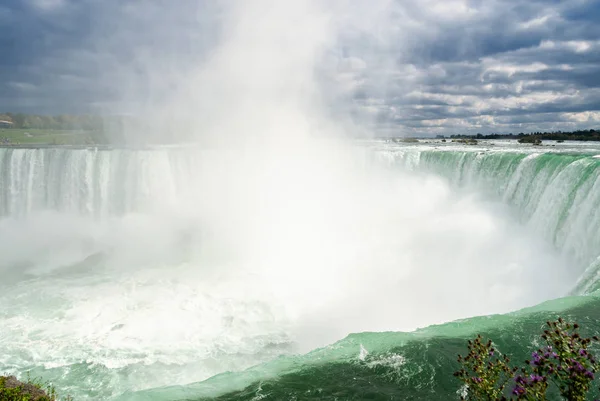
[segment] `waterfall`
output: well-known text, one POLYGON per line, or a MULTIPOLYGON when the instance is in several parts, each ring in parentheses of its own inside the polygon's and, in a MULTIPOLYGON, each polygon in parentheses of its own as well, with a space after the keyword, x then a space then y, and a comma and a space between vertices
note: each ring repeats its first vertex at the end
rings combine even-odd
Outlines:
MULTIPOLYGON (((510 205, 521 222, 553 245, 575 263, 577 269, 588 268, 578 289, 584 291, 593 290, 600 258, 600 159, 589 153, 555 153, 543 151, 531 152, 482 149, 414 147, 387 147, 376 152, 376 158, 406 169, 431 173, 445 177, 457 188, 470 188, 489 195, 510 205)), ((21 149, 1 148, 0 153, 0 216, 20 217, 39 210, 52 210, 102 219, 127 213, 179 207, 195 188, 191 184, 196 176, 210 174, 216 163, 228 163, 221 153, 216 159, 211 152, 197 152, 181 148, 162 148, 141 150, 123 149, 104 150, 51 148, 47 149, 21 149)))
POLYGON ((100 218, 159 207, 165 204, 172 204, 185 193, 187 180, 193 170, 193 159, 188 152, 170 149, 146 150, 107 150, 85 149, 19 149, 1 148, 0 153, 0 216, 23 216, 38 210, 52 210, 100 218))
MULTIPOLYGON (((209 152, 196 152, 180 148, 163 148, 147 150, 116 149, 112 150, 82 149, 21 149, 1 148, 0 153, 0 216, 21 217, 38 210, 51 210, 101 218, 133 212, 178 207, 194 190, 191 184, 197 176, 209 174, 215 167, 215 157, 209 152)), ((378 151, 376 158, 410 170, 432 173, 446 177, 455 187, 476 189, 510 205, 521 222, 551 243, 579 266, 593 266, 600 254, 600 159, 591 154, 579 153, 521 152, 517 151, 469 149, 433 149, 429 147, 396 147, 378 151)))
POLYGON ((537 235, 542 236, 576 264, 575 268, 586 269, 575 292, 585 292, 595 289, 600 262, 600 159, 593 153, 575 153, 539 151, 493 150, 477 148, 472 149, 433 149, 429 147, 398 147, 381 151, 380 158, 393 165, 416 171, 424 171, 443 176, 458 188, 466 188, 481 191, 493 198, 502 200, 512 207, 519 220, 537 235))

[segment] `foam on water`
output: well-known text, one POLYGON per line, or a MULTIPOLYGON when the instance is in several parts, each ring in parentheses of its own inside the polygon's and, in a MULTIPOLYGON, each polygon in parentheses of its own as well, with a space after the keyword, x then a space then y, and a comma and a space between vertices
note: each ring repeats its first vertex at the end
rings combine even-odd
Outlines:
POLYGON ((12 305, 4 309, 0 331, 4 359, 0 362, 7 372, 22 372, 33 367, 79 398, 105 398, 144 388, 195 382, 227 370, 239 370, 283 354, 303 352, 332 342, 352 332, 412 329, 463 317, 518 309, 568 292, 575 279, 552 249, 516 224, 501 204, 484 201, 471 194, 455 194, 444 181, 433 176, 390 171, 368 161, 373 158, 362 150, 344 151, 323 144, 318 149, 287 148, 280 152, 256 149, 252 152, 234 150, 202 152, 178 149, 102 152, 90 150, 0 150, 5 167, 0 184, 1 192, 14 194, 0 227, 3 275, 1 305, 12 305), (537 280, 542 271, 553 278, 540 287, 537 280), (60 192, 44 185, 45 179, 60 186, 60 192), (83 379, 97 383, 92 386, 81 386, 83 379))
MULTIPOLYGON (((598 212, 600 203, 600 165, 587 148, 566 146, 560 148, 546 147, 526 147, 518 148, 504 144, 503 148, 467 147, 450 146, 433 148, 429 146, 395 148, 390 145, 382 153, 389 164, 399 165, 414 171, 428 171, 444 176, 457 188, 478 188, 481 193, 496 199, 500 198, 507 204, 512 206, 514 215, 532 232, 550 242, 570 261, 573 274, 579 277, 586 269, 596 271, 598 252, 600 248, 600 216, 598 212)), ((575 291, 580 292, 594 283, 583 278, 581 284, 575 291)), ((586 147, 595 148, 598 144, 590 143, 586 147)))
MULTIPOLYGON (((85 38, 86 54, 96 48, 109 63, 92 67, 108 74, 99 104, 107 92, 123 103, 106 105, 114 114, 133 114, 145 128, 125 127, 124 140, 143 143, 148 137, 161 142, 177 134, 204 147, 136 150, 0 149, 0 370, 21 374, 31 369, 79 400, 129 397, 132 391, 200 381, 223 371, 237 371, 272 359, 272 373, 319 355, 334 361, 337 356, 359 354, 352 338, 339 347, 302 358, 275 359, 276 355, 299 353, 334 342, 352 332, 412 329, 463 317, 514 310, 565 294, 576 282, 568 264, 575 255, 565 251, 563 259, 552 250, 564 231, 554 230, 557 240, 547 242, 519 224, 506 206, 471 192, 454 192, 451 184, 428 171, 392 171, 370 161, 375 158, 335 138, 369 132, 373 121, 349 122, 356 86, 366 71, 346 67, 344 80, 337 74, 348 60, 344 38, 370 38, 378 47, 361 54, 381 89, 388 87, 385 77, 397 58, 382 60, 383 49, 396 40, 397 23, 391 26, 389 15, 398 15, 394 0, 373 0, 366 4, 316 1, 237 0, 217 3, 218 39, 205 55, 176 54, 177 43, 168 32, 180 22, 143 1, 119 9, 85 38), (137 42, 151 30, 166 34, 137 42)), ((503 181, 520 163, 503 163, 472 152, 459 156, 460 171, 455 170, 456 158, 448 152, 438 165, 477 188, 503 181)), ((560 215, 545 227, 542 211, 536 216, 536 207, 554 199, 548 192, 523 190, 522 180, 513 186, 525 214, 540 227, 565 229, 565 233, 577 232, 581 226, 570 227, 560 215)), ((561 205, 586 202, 581 197, 560 196, 567 186, 555 186, 589 170, 583 161, 555 180, 565 166, 542 168, 539 180, 555 190, 561 205)), ((397 152, 416 170, 427 164, 428 152, 397 152)), ((371 354, 378 367, 399 364, 397 356, 387 360, 371 354)), ((185 23, 190 42, 204 34, 185 23)), ((169 11, 191 13, 181 2, 169 11)), ((520 177, 528 177, 532 170, 523 167, 520 177)), ((175 397, 170 389, 158 397, 175 397)), ((584 250, 588 248, 575 245, 564 249, 584 250)), ((592 191, 585 181, 577 187, 592 191)), ((373 347, 361 338, 370 353, 373 347)))

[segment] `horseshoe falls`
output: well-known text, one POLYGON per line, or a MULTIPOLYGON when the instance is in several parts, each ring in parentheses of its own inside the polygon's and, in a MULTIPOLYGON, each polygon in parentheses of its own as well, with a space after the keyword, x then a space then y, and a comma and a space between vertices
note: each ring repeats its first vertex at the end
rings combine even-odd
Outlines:
POLYGON ((265 148, 230 148, 159 147, 144 149, 0 148, 0 367, 5 373, 41 377, 77 400, 253 400, 309 399, 440 400, 458 399, 459 384, 452 375, 457 353, 464 353, 467 339, 479 333, 494 339, 499 349, 517 360, 525 359, 546 320, 560 316, 578 321, 590 333, 600 332, 600 301, 597 290, 600 273, 600 145, 564 143, 553 146, 524 146, 502 141, 482 141, 476 147, 431 141, 412 144, 366 141, 349 145, 322 141, 318 147, 288 146, 265 148))
POLYGON ((574 293, 587 292, 593 289, 597 280, 595 276, 600 260, 600 238, 595 233, 600 232, 600 213, 597 209, 600 202, 599 158, 598 149, 591 145, 591 149, 578 147, 548 151, 548 147, 539 149, 532 148, 519 152, 511 148, 494 151, 490 148, 457 151, 451 148, 394 150, 388 153, 391 163, 410 169, 420 169, 444 176, 455 187, 477 188, 511 206, 519 221, 544 238, 562 252, 580 268, 585 268, 586 275, 575 289, 574 293))

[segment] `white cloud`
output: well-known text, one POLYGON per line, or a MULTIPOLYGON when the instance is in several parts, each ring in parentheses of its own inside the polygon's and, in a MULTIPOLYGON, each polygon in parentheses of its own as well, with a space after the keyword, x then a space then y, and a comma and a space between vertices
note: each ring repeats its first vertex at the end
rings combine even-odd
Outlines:
POLYGON ((366 69, 367 65, 366 61, 360 58, 356 57, 348 57, 341 60, 337 68, 341 71, 360 71, 366 69))
POLYGON ((477 16, 478 12, 476 8, 470 6, 470 2, 465 0, 424 0, 426 1, 420 0, 423 2, 419 5, 424 8, 426 12, 435 18, 447 21, 463 20, 473 18, 477 16))
POLYGON ((585 111, 587 112, 571 113, 562 113, 562 115, 566 120, 571 121, 578 123, 587 122, 596 122, 594 123, 600 122, 600 112, 596 111, 585 111))
POLYGON ((545 15, 534 18, 518 24, 518 29, 525 30, 537 29, 546 26, 554 20, 558 19, 558 15, 555 13, 551 13, 545 15))
POLYGON ((579 40, 563 41, 545 40, 540 44, 539 48, 545 50, 567 50, 571 51, 575 53, 586 53, 592 50, 597 50, 600 46, 600 41, 596 40, 595 41, 587 40, 579 40))
POLYGON ((503 64, 493 59, 484 60, 484 65, 490 65, 482 72, 480 80, 484 81, 487 75, 492 72, 499 72, 497 73, 505 74, 510 77, 518 73, 534 73, 543 71, 548 69, 550 67, 545 64, 540 62, 536 62, 528 64, 521 65, 509 64, 503 64))
MULTIPOLYGON (((535 117, 547 112, 544 118, 556 126, 568 124, 596 124, 600 94, 596 92, 600 65, 600 30, 590 14, 589 19, 576 8, 587 6, 583 0, 560 0, 547 4, 522 0, 378 0, 369 4, 356 0, 337 0, 331 4, 344 5, 332 18, 339 37, 328 36, 322 45, 330 47, 327 60, 311 59, 320 75, 326 97, 370 116, 417 131, 439 133, 447 129, 509 130, 517 124, 537 124, 541 127, 551 126, 535 117), (584 16, 570 22, 568 13, 584 16)), ((82 32, 91 31, 90 37, 73 44, 78 36, 46 35, 41 28, 36 37, 65 40, 65 44, 57 43, 51 52, 15 67, 1 77, 5 88, 21 94, 38 89, 40 99, 54 96, 83 104, 73 93, 97 92, 103 95, 89 97, 87 105, 111 105, 110 96, 124 101, 113 105, 114 110, 128 103, 127 93, 148 93, 143 99, 150 104, 177 85, 182 86, 176 76, 183 77, 209 60, 221 33, 223 2, 207 11, 209 1, 181 2, 175 7, 164 7, 152 0, 141 0, 135 3, 118 1, 23 0, 36 12, 50 14, 56 27, 76 27, 82 13, 90 6, 91 26, 82 27, 82 32), (207 45, 192 47, 204 39, 207 45)), ((310 26, 301 27, 306 34, 267 40, 268 36, 287 30, 288 23, 259 15, 240 30, 240 38, 251 42, 244 31, 265 36, 265 43, 282 54, 297 54, 300 61, 306 55, 293 43, 317 43, 321 33, 310 26)), ((268 70, 283 68, 295 71, 298 64, 280 65, 287 57, 273 57, 273 63, 259 64, 257 59, 266 55, 246 47, 244 56, 223 64, 245 80, 249 74, 263 90, 277 77, 268 70)), ((200 92, 219 95, 220 91, 207 89, 221 85, 209 81, 200 92)), ((0 19, 14 11, 3 4, 0 8, 0 19)), ((294 0, 289 3, 299 8, 296 17, 302 13, 303 0, 294 0)), ((285 74, 286 86, 302 74, 285 74)), ((305 79, 298 79, 297 86, 304 87, 310 82, 307 72, 305 79)), ((222 87, 233 90, 235 82, 225 82, 222 87)), ((24 39, 17 49, 26 49, 28 41, 24 39)), ((190 90, 192 99, 203 95, 190 90)), ((231 4, 245 4, 243 0, 234 0, 231 4)))

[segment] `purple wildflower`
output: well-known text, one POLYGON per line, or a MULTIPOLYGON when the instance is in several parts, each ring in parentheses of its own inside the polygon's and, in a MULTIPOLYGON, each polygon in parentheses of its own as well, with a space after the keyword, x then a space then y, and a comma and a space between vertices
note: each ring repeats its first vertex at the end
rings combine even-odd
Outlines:
POLYGON ((537 383, 543 381, 543 378, 541 376, 532 374, 531 376, 530 374, 530 379, 531 383, 537 383))
POLYGON ((526 390, 522 387, 520 386, 516 386, 511 394, 518 395, 516 396, 525 394, 526 390))

